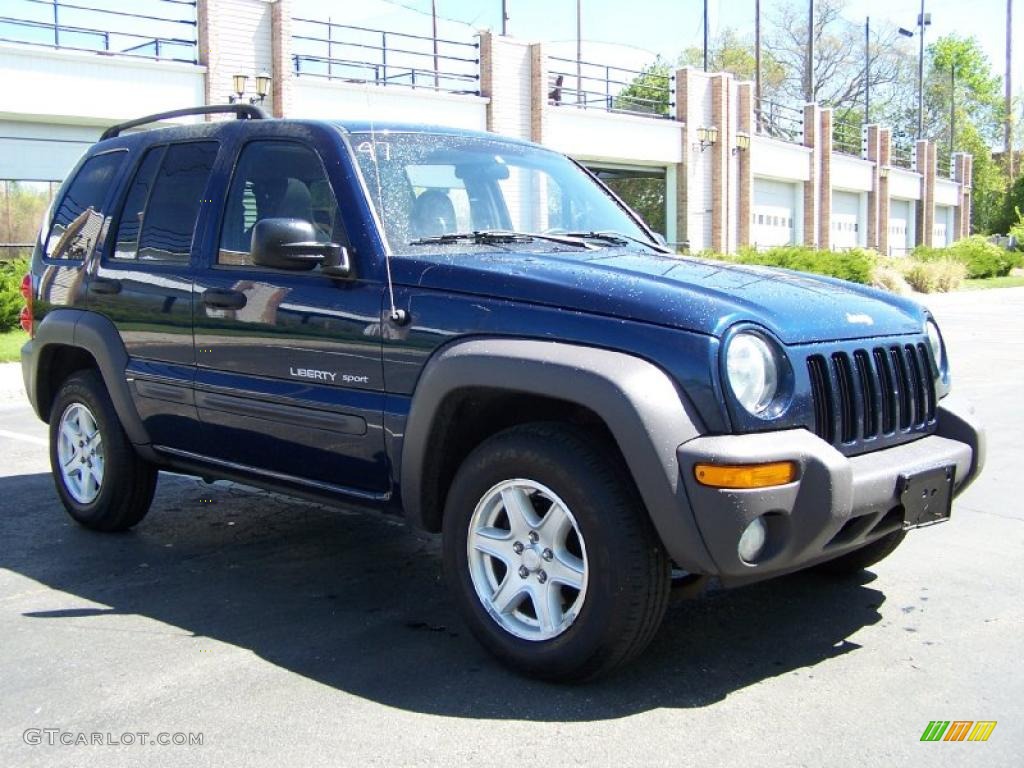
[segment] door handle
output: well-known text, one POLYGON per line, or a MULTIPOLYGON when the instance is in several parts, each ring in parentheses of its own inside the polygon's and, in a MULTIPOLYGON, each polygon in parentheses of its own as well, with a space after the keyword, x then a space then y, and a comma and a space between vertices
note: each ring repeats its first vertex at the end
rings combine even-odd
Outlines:
POLYGON ((107 295, 118 294, 122 289, 122 282, 118 279, 99 277, 92 277, 89 282, 89 292, 96 294, 103 294, 107 295))
POLYGON ((241 309, 246 305, 247 301, 245 294, 240 291, 227 289, 215 289, 211 288, 204 291, 201 298, 204 305, 208 307, 220 309, 241 309))

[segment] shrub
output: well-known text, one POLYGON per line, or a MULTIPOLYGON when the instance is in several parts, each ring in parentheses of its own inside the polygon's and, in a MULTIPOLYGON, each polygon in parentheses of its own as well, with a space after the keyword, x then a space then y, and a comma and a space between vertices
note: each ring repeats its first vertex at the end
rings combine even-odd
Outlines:
POLYGON ((917 291, 923 293, 948 292, 959 288, 968 274, 968 267, 959 260, 951 258, 928 260, 911 260, 905 265, 903 273, 907 283, 917 291))
POLYGON ((903 273, 899 268, 890 264, 876 264, 872 270, 870 283, 873 287, 882 289, 901 296, 910 294, 912 290, 903 273))
POLYGON ((0 261, 0 332, 6 332, 18 327, 20 312, 25 303, 20 291, 21 282, 24 275, 29 269, 28 261, 24 258, 7 261, 0 261))
POLYGON ((1003 248, 989 241, 983 235, 973 235, 945 248, 918 246, 911 254, 916 261, 930 262, 954 259, 967 267, 969 277, 973 279, 1007 275, 1012 268, 1021 265, 1021 254, 1003 248))
POLYGON ((871 271, 877 258, 873 252, 857 249, 839 252, 819 250, 805 246, 778 246, 762 252, 752 248, 742 248, 735 254, 724 258, 737 263, 783 268, 834 277, 864 284, 871 283, 871 271))

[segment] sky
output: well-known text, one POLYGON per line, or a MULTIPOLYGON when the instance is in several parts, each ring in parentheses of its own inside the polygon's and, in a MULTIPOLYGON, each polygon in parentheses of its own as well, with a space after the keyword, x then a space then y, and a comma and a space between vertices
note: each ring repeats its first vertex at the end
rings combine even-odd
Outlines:
MULTIPOLYGON (((702 44, 702 0, 582 0, 584 59, 588 58, 585 43, 614 43, 637 51, 624 66, 642 66, 656 54, 674 60, 682 49, 702 44)), ((926 32, 926 43, 950 32, 976 37, 991 60, 995 73, 1004 74, 1006 0, 926 0, 926 11, 932 15, 932 24, 926 32)), ((576 31, 576 0, 507 0, 510 35, 530 41, 561 41, 574 51, 576 31)), ((846 16, 860 24, 869 15, 876 30, 884 26, 914 28, 921 0, 847 0, 846 16)), ((394 20, 394 4, 429 14, 431 0, 361 0, 353 7, 352 0, 305 0, 316 5, 320 17, 328 7, 338 9, 336 19, 358 15, 361 21, 343 21, 373 26, 377 20, 394 20)), ((439 16, 455 21, 500 30, 501 0, 436 0, 439 16)), ((752 37, 754 0, 709 0, 710 34, 730 26, 752 37)), ((1014 92, 1024 91, 1024 45, 1015 54, 1013 68, 1014 92)), ((1017 41, 1024 30, 1024 3, 1016 3, 1013 27, 1017 41)), ((766 21, 784 0, 762 0, 762 16, 766 21)), ((429 16, 424 17, 423 33, 429 34, 429 16)), ((604 47, 594 45, 590 50, 604 52, 604 47)))

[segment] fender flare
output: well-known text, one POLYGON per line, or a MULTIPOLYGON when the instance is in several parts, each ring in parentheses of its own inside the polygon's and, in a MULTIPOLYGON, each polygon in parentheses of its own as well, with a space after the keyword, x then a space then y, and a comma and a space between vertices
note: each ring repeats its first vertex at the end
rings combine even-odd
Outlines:
POLYGON ((406 518, 412 526, 422 529, 435 528, 425 516, 423 501, 423 473, 436 420, 446 397, 461 389, 486 388, 555 398, 587 407, 601 418, 617 442, 655 528, 674 561, 682 568, 695 573, 712 573, 716 570, 699 532, 679 470, 676 449, 681 444, 703 433, 703 424, 689 401, 665 372, 648 361, 620 352, 557 342, 520 339, 476 339, 453 343, 435 354, 426 365, 414 392, 402 447, 401 491, 406 518))
POLYGON ((52 401, 53 392, 49 392, 48 346, 68 346, 87 351, 95 361, 106 386, 119 419, 130 441, 137 446, 149 445, 150 439, 133 402, 125 373, 129 358, 118 330, 109 319, 96 313, 73 309, 53 309, 37 325, 34 337, 23 349, 23 373, 27 393, 38 416, 45 421, 50 418, 44 403, 52 401))

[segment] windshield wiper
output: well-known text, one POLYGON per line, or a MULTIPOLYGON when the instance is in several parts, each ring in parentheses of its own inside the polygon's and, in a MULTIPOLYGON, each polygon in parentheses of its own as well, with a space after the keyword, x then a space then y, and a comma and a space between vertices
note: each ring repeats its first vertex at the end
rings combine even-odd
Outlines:
POLYGON ((565 236, 586 239, 599 240, 614 245, 626 245, 631 242, 646 246, 660 253, 668 254, 672 252, 664 247, 636 237, 613 231, 591 231, 587 232, 573 232, 565 233, 565 236))
POLYGON ((472 232, 451 233, 421 238, 411 241, 409 245, 452 244, 463 242, 485 245, 495 245, 519 243, 527 243, 538 239, 574 247, 594 250, 593 246, 576 237, 565 235, 553 235, 538 233, 527 233, 503 230, 480 230, 472 232))

